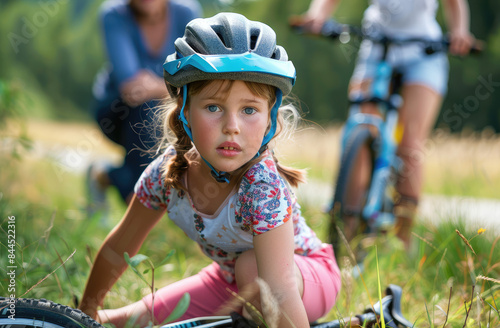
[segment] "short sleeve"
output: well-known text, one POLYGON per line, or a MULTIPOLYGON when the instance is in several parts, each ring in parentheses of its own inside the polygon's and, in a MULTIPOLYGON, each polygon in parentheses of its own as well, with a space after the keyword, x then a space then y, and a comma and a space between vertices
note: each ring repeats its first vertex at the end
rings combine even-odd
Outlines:
POLYGON ((136 196, 142 204, 151 209, 159 210, 162 209, 167 209, 170 199, 172 186, 165 186, 163 175, 163 169, 166 163, 171 157, 175 156, 175 150, 172 148, 168 148, 164 154, 153 161, 146 168, 137 182, 134 189, 136 196))
POLYGON ((134 76, 141 67, 140 59, 138 53, 137 45, 133 42, 133 22, 130 18, 125 5, 119 5, 113 6, 109 5, 105 5, 101 11, 100 16, 108 60, 112 67, 113 71, 113 82, 118 86, 134 76))
POLYGON ((288 221, 292 215, 292 201, 287 186, 277 171, 275 163, 271 158, 267 158, 252 167, 245 175, 242 180, 238 193, 238 197, 236 211, 236 220, 242 224, 242 229, 246 231, 252 231, 253 235, 258 235, 268 231, 277 227, 288 221))

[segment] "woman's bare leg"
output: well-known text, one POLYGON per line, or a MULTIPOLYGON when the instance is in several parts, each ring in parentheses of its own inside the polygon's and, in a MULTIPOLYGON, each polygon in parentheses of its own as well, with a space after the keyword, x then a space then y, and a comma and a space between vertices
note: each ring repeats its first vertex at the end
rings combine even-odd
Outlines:
POLYGON ((417 84, 404 85, 401 94, 405 102, 399 112, 400 123, 404 125, 404 134, 397 152, 404 162, 404 168, 399 177, 396 188, 400 196, 401 201, 395 206, 396 224, 396 232, 398 236, 404 243, 407 249, 409 248, 412 222, 421 193, 423 181, 423 176, 424 160, 426 156, 425 143, 434 125, 442 103, 442 96, 428 87, 417 84))

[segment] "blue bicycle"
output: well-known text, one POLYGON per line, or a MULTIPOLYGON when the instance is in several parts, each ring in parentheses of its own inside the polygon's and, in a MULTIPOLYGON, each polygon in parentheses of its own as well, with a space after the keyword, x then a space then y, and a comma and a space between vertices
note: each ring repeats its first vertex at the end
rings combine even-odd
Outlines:
MULTIPOLYGON (((428 55, 447 51, 450 42, 446 37, 438 41, 434 41, 418 38, 397 39, 378 34, 371 34, 357 27, 330 20, 323 25, 320 36, 339 40, 343 43, 351 42, 353 36, 381 46, 381 55, 377 62, 375 73, 368 92, 350 92, 348 117, 343 128, 341 139, 341 160, 335 183, 333 200, 328 211, 331 218, 328 233, 328 241, 333 244, 336 255, 340 254, 340 231, 346 235, 348 241, 359 235, 363 235, 386 231, 394 225, 393 207, 397 196, 395 189, 396 177, 403 168, 403 161, 398 157, 396 152, 403 133, 403 128, 399 124, 398 110, 404 102, 399 94, 402 75, 390 63, 387 58, 390 47, 394 45, 416 44, 428 55), (361 106, 368 103, 373 104, 376 108, 376 114, 361 112, 361 106), (354 223, 346 221, 346 217, 361 218, 354 223)), ((292 24, 292 27, 299 33, 309 33, 306 27, 292 24)), ((481 52, 479 45, 470 52, 481 52)))

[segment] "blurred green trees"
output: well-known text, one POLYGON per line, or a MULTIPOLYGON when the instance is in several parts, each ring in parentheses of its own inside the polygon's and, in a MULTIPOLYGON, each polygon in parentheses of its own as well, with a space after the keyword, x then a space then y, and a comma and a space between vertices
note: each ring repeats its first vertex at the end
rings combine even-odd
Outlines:
MULTIPOLYGON (((23 92, 29 93, 34 107, 29 109, 33 116, 72 120, 90 119, 91 89, 94 76, 106 61, 97 16, 99 6, 104 0, 38 0, 3 0, 0 4, 0 80, 21 85, 23 92)), ((357 49, 355 44, 341 45, 337 42, 301 36, 292 32, 287 23, 290 16, 303 13, 309 5, 309 0, 200 0, 206 17, 220 11, 234 11, 244 14, 251 19, 260 20, 272 26, 278 34, 278 42, 286 48, 297 69, 298 78, 294 93, 299 99, 307 119, 323 124, 345 120, 347 104, 346 99, 347 86, 354 64, 357 49)), ((489 127, 500 133, 500 64, 500 22, 496 13, 500 12, 500 2, 493 0, 470 1, 472 31, 478 38, 486 41, 487 49, 480 57, 450 58, 451 71, 448 93, 437 125, 456 132, 466 128, 478 130, 489 127)), ((335 18, 341 22, 358 24, 368 0, 352 0, 342 2, 335 18)), ((443 22, 441 12, 438 19, 443 22)))

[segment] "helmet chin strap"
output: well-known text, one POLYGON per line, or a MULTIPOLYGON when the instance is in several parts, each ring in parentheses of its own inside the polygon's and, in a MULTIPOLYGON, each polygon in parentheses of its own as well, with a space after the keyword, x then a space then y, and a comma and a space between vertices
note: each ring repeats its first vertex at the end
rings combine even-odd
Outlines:
MULTIPOLYGON (((282 101, 282 92, 280 89, 276 89, 276 101, 274 105, 271 110, 271 127, 268 133, 264 137, 263 141, 259 150, 257 153, 250 161, 258 157, 268 148, 268 144, 271 140, 276 132, 277 120, 277 116, 278 110, 281 105, 282 101)), ((178 118, 182 123, 185 131, 191 140, 194 142, 189 124, 184 116, 184 110, 187 100, 187 84, 182 87, 183 91, 183 102, 181 110, 179 114, 178 118)), ((229 172, 221 171, 214 168, 206 159, 201 156, 201 157, 211 170, 211 174, 217 182, 224 183, 230 183, 230 178, 231 176, 229 172)))

